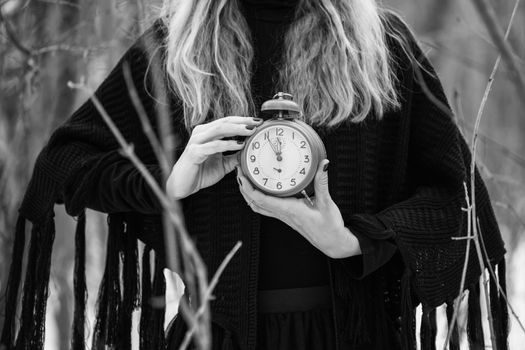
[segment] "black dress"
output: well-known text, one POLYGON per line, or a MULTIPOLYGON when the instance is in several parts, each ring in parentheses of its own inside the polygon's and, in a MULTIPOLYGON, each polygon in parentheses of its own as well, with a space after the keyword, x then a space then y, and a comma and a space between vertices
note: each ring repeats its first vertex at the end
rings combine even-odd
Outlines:
MULTIPOLYGON (((260 251, 258 293, 258 315, 257 348, 261 350, 279 350, 292 349, 296 350, 335 349, 334 325, 328 263, 328 258, 297 232, 281 221, 270 217, 262 216, 260 234, 260 251)), ((270 98, 277 92, 277 73, 282 53, 283 40, 287 27, 293 20, 297 0, 280 1, 276 0, 242 0, 242 9, 251 31, 255 52, 252 82, 252 89, 254 101, 257 107, 270 98)), ((212 349, 217 350, 231 344, 231 334, 213 324, 212 331, 212 349)), ((179 323, 168 335, 169 349, 177 349, 176 339, 181 337, 187 329, 179 323)), ((357 235, 362 250, 367 251, 372 242, 362 235, 357 235)), ((356 261, 356 276, 360 277, 360 257, 356 261)), ((385 228, 377 226, 377 230, 381 231, 385 228)), ((377 259, 379 264, 384 259, 377 259)))
MULTIPOLYGON (((326 256, 309 243, 297 232, 279 220, 264 216, 261 220, 259 276, 258 285, 258 322, 257 343, 258 349, 299 349, 334 349, 333 326, 328 271, 328 264, 326 256)), ((253 97, 257 107, 277 92, 277 67, 281 59, 283 41, 287 26, 292 22, 297 0, 280 1, 262 0, 243 0, 245 15, 251 31, 255 50, 254 73, 252 81, 253 97)))

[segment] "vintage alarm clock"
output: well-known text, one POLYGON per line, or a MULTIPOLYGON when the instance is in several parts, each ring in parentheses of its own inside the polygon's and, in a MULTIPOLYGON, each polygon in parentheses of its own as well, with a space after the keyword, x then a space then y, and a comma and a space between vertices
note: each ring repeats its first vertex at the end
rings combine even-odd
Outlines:
POLYGON ((314 129, 300 119, 301 109, 290 94, 279 92, 271 100, 265 101, 261 107, 261 112, 270 115, 245 142, 245 146, 240 153, 240 164, 243 173, 256 188, 269 195, 280 197, 299 197, 304 196, 309 200, 314 191, 314 178, 320 161, 327 157, 325 147, 321 139, 314 129))

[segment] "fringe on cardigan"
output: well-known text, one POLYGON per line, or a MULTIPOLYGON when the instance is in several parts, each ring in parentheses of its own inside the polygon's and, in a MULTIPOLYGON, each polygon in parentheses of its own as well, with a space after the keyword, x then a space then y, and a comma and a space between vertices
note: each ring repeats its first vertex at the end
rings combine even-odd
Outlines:
MULTIPOLYGON (((26 273, 23 291, 20 329, 15 341, 16 345, 16 349, 32 349, 39 350, 43 348, 45 329, 45 321, 51 260, 51 252, 54 240, 55 231, 54 220, 54 214, 51 214, 40 224, 33 225, 29 245, 26 273)), ((20 277, 15 275, 14 279, 20 281, 20 277)), ((15 317, 15 314, 5 316, 7 317, 15 317)), ((14 325, 14 320, 10 320, 9 323, 14 325)), ((14 288, 18 291, 18 285, 14 288)), ((17 305, 17 299, 13 305, 17 305)))
POLYGON ((18 303, 18 295, 20 284, 25 242, 25 226, 26 221, 24 217, 19 216, 16 225, 11 266, 6 289, 5 308, 5 317, 3 329, 0 342, 4 345, 12 347, 14 343, 15 326, 14 322, 18 303))
MULTIPOLYGON (((505 278, 506 264, 503 258, 497 265, 492 264, 493 271, 497 271, 497 281, 490 279, 489 297, 493 320, 492 322, 496 344, 498 350, 508 350, 508 310, 505 298, 498 287, 506 294, 506 287, 505 278)), ((413 303, 411 271, 406 268, 401 281, 401 317, 402 321, 401 330, 402 349, 416 349, 416 307, 413 303)), ((470 350, 485 350, 485 342, 482 322, 481 305, 482 301, 479 281, 472 284, 465 289, 468 293, 467 328, 467 337, 470 350)), ((436 308, 431 308, 423 305, 420 333, 420 350, 436 350, 437 327, 436 318, 436 308)), ((456 321, 448 346, 449 350, 459 350, 459 335, 458 326, 456 321)), ((447 325, 451 323, 454 307, 454 302, 449 300, 446 304, 447 325)))
MULTIPOLYGON (((135 219, 119 214, 108 215, 109 228, 105 269, 98 295, 96 321, 93 334, 92 349, 103 349, 110 345, 113 349, 124 350, 131 349, 132 313, 142 305, 142 312, 140 326, 140 350, 163 349, 165 344, 164 335, 164 306, 158 303, 152 304, 151 300, 156 296, 163 297, 165 290, 165 282, 162 270, 162 258, 155 256, 155 269, 153 282, 150 278, 150 268, 149 259, 143 258, 142 284, 138 279, 139 273, 137 235, 137 223, 135 219), (141 301, 140 285, 142 285, 143 297, 141 301)), ((20 215, 17 221, 14 239, 12 259, 5 296, 5 319, 0 342, 7 349, 21 349, 42 350, 44 345, 46 310, 51 263, 52 248, 55 234, 54 213, 50 212, 42 222, 33 224, 31 235, 29 241, 29 248, 18 331, 16 326, 18 297, 21 282, 25 243, 26 219, 20 215)), ((86 307, 87 295, 85 270, 86 240, 85 236, 86 220, 85 211, 78 216, 75 234, 75 258, 73 291, 74 297, 74 306, 71 339, 71 349, 78 350, 86 348, 85 328, 86 324, 86 307)), ((149 257, 152 248, 145 246, 144 255, 149 257)))
MULTIPOLYGON (((139 306, 142 310, 139 329, 140 339, 140 349, 164 349, 166 343, 164 331, 164 319, 165 305, 154 300, 164 295, 166 286, 162 270, 162 258, 155 256, 155 266, 152 280, 150 261, 151 247, 146 246, 142 258, 142 278, 139 284, 139 272, 137 238, 137 220, 121 214, 110 214, 108 218, 109 233, 107 243, 107 255, 104 275, 99 289, 97 315, 93 338, 93 349, 102 349, 106 346, 124 350, 131 349, 131 315, 139 306)), ((22 275, 26 227, 25 218, 20 216, 17 221, 13 250, 13 256, 6 290, 5 319, 0 342, 8 349, 43 349, 45 330, 45 319, 51 261, 51 251, 55 235, 54 216, 52 211, 42 222, 33 224, 30 240, 20 317, 20 326, 17 335, 16 324, 18 297, 22 275)), ((75 237, 74 315, 71 340, 73 350, 85 349, 85 305, 87 297, 85 270, 85 237, 86 217, 83 211, 78 218, 75 237)), ((508 350, 508 312, 505 298, 501 292, 506 293, 505 276, 505 261, 501 260, 497 265, 492 265, 497 273, 498 280, 491 279, 489 291, 490 308, 493 316, 494 337, 499 350, 508 350)), ((410 269, 406 268, 400 281, 401 343, 403 349, 416 349, 416 307, 412 284, 413 278, 410 269)), ((485 344, 482 324, 479 283, 474 283, 468 287, 467 335, 470 349, 484 349, 485 344)), ((420 336, 421 350, 435 350, 437 329, 436 322, 436 309, 423 306, 420 336)), ((448 347, 452 350, 459 349, 459 332, 456 324, 448 347)), ((453 312, 453 300, 447 303, 447 318, 450 322, 453 312)), ((357 330, 364 328, 358 323, 351 326, 357 330)), ((360 314, 357 308, 352 314, 360 314)))
MULTIPOLYGON (((456 322, 452 331, 451 336, 449 343, 449 350, 460 350, 459 335, 459 331, 458 327, 457 322, 456 322)), ((448 301, 446 307, 447 324, 450 325, 451 322, 453 317, 454 309, 454 301, 448 301)))
POLYGON ((142 260, 142 304, 139 331, 139 343, 140 349, 148 349, 157 350, 164 349, 165 345, 164 323, 165 307, 160 308, 154 300, 164 295, 166 288, 165 280, 162 271, 162 260, 155 254, 155 262, 154 277, 152 282, 151 275, 151 247, 146 246, 143 253, 142 260))
POLYGON ((411 290, 411 282, 412 274, 410 270, 406 268, 401 280, 401 317, 402 321, 401 326, 401 331, 402 349, 416 349, 416 341, 415 336, 416 330, 415 307, 413 301, 411 290))

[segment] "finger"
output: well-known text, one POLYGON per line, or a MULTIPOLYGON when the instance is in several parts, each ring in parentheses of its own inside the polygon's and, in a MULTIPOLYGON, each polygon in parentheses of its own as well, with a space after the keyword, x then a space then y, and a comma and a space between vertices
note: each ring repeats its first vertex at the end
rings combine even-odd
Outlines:
POLYGON ((255 117, 234 116, 226 116, 216 120, 216 121, 221 122, 233 123, 251 125, 258 125, 262 123, 264 119, 255 117))
POLYGON ((201 144, 192 144, 188 151, 192 154, 192 158, 195 163, 199 164, 206 160, 209 156, 217 153, 221 153, 227 151, 236 151, 241 150, 244 146, 244 142, 240 142, 233 140, 216 140, 201 144))
POLYGON ((200 134, 211 128, 224 124, 238 124, 241 128, 244 124, 244 127, 249 126, 253 127, 259 125, 263 122, 263 118, 256 118, 237 116, 229 116, 221 118, 205 123, 196 125, 192 130, 192 134, 200 134))
POLYGON ((329 191, 328 178, 328 173, 327 171, 329 162, 327 159, 323 159, 319 164, 315 177, 314 182, 315 196, 319 204, 323 205, 330 201, 331 199, 329 191))
POLYGON ((246 203, 252 210, 253 211, 262 215, 279 219, 281 218, 276 213, 266 209, 255 199, 251 197, 250 196, 247 192, 242 189, 242 186, 238 179, 240 191, 246 203))
POLYGON ((249 125, 224 122, 211 123, 207 124, 197 132, 192 134, 191 141, 193 143, 202 144, 213 140, 217 140, 226 137, 239 136, 248 137, 252 135, 256 130, 256 125, 249 125))
POLYGON ((255 198, 252 198, 251 193, 252 195, 253 191, 247 191, 244 186, 248 187, 249 186, 251 187, 246 178, 240 174, 241 171, 239 167, 236 168, 237 172, 237 181, 239 185, 239 190, 244 199, 249 206, 252 207, 255 202, 255 198))
POLYGON ((248 180, 242 173, 240 170, 237 175, 240 180, 240 187, 241 193, 245 195, 256 203, 256 205, 265 210, 272 212, 274 216, 278 217, 286 215, 291 212, 291 208, 298 205, 305 205, 303 202, 295 198, 283 198, 266 195, 252 186, 252 185, 248 180))
POLYGON ((266 195, 261 192, 256 190, 247 178, 242 174, 242 169, 238 168, 237 176, 240 187, 241 194, 247 198, 247 200, 252 200, 256 201, 260 206, 265 200, 266 195))
POLYGON ((241 179, 241 184, 240 188, 242 192, 246 193, 249 197, 257 201, 259 205, 260 205, 267 209, 270 207, 273 208, 277 208, 285 211, 292 207, 299 205, 300 206, 302 205, 307 206, 305 202, 297 198, 291 197, 277 197, 265 194, 259 190, 254 187, 251 183, 244 175, 241 168, 237 167, 239 169, 237 173, 237 177, 241 179))

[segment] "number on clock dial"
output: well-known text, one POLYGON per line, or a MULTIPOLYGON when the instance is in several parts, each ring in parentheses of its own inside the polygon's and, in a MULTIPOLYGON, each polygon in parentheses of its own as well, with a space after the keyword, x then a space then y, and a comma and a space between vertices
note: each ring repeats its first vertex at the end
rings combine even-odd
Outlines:
POLYGON ((259 185, 267 189, 275 191, 286 191, 298 186, 305 180, 311 166, 312 152, 310 145, 303 134, 293 128, 283 125, 278 125, 266 129, 255 137, 247 147, 246 157, 246 163, 251 176, 259 185))

